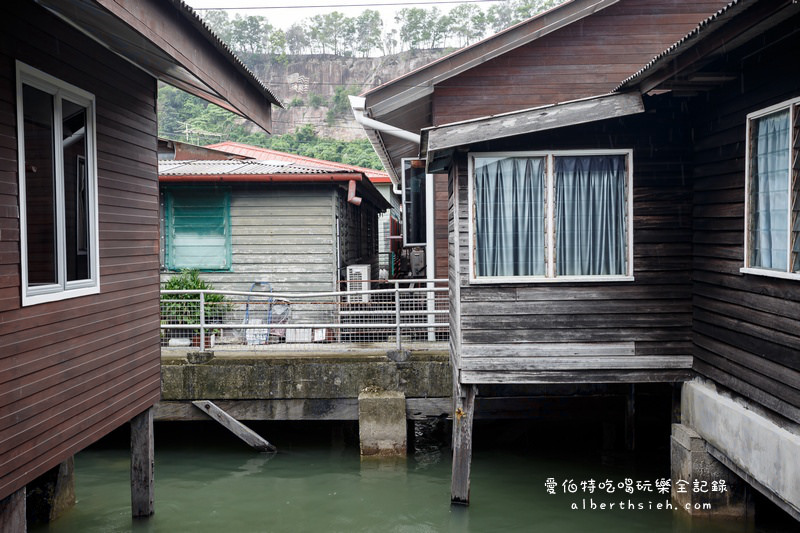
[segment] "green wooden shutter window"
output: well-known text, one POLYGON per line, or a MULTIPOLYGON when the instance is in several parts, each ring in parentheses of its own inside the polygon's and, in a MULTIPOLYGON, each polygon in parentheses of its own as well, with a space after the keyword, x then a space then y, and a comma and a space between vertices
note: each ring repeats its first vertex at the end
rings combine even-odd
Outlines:
POLYGON ((167 222, 168 229, 167 250, 168 267, 174 271, 187 268, 205 270, 226 270, 230 268, 231 258, 230 219, 230 190, 203 188, 175 188, 168 191, 167 222))

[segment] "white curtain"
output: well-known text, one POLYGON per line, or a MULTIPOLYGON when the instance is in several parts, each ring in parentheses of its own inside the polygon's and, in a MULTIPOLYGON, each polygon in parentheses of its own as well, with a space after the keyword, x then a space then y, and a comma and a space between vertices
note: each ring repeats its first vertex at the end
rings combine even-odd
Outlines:
POLYGON ((556 272, 556 276, 593 275, 623 275, 627 273, 627 254, 625 189, 626 181, 625 156, 621 155, 556 157, 555 162, 556 272))
POLYGON ((750 234, 751 252, 750 265, 753 266, 786 271, 788 267, 787 245, 788 241, 789 147, 789 111, 785 110, 752 121, 753 152, 750 161, 750 211, 751 215, 750 234))
POLYGON ((475 187, 476 275, 481 276, 536 276, 545 274, 544 229, 545 208, 544 203, 545 165, 542 157, 518 158, 475 158, 475 187))

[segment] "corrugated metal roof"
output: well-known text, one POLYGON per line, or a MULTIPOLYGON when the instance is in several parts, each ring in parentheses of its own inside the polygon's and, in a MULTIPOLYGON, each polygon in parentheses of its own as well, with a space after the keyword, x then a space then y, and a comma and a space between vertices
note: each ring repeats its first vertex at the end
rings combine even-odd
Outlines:
POLYGON ((384 171, 341 163, 322 160, 310 157, 287 153, 231 141, 223 142, 205 146, 207 148, 261 160, 285 161, 316 166, 321 166, 327 168, 334 168, 338 171, 351 171, 360 172, 366 175, 371 181, 379 183, 390 181, 388 173, 384 171))
POLYGON ((701 22, 690 32, 678 41, 656 56, 648 63, 638 71, 621 82, 613 91, 617 92, 624 89, 629 88, 639 82, 656 67, 666 59, 684 52, 685 49, 695 44, 701 38, 701 33, 704 35, 715 26, 737 14, 741 10, 755 3, 758 0, 732 0, 731 2, 706 19, 701 22))
POLYGON ((226 176, 249 175, 301 175, 352 174, 357 175, 361 172, 332 167, 272 161, 241 160, 192 160, 188 161, 167 161, 159 162, 159 176, 207 176, 211 175, 226 176))

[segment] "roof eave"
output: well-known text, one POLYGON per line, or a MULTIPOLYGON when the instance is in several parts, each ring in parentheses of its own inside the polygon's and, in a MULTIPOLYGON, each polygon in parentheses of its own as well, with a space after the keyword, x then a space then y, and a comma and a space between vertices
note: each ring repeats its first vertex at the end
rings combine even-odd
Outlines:
POLYGON ((796 13, 800 11, 800 4, 792 0, 783 0, 783 2, 760 2, 756 0, 733 0, 727 5, 703 21, 684 37, 656 56, 636 73, 621 82, 615 92, 637 90, 643 94, 660 87, 663 83, 679 75, 696 70, 709 62, 719 54, 733 49, 749 39, 756 33, 760 32, 781 22, 792 12, 796 13), (746 11, 747 16, 739 16, 746 11))
POLYGON ((268 133, 272 128, 271 104, 281 104, 269 90, 205 25, 193 11, 180 0, 139 0, 135 1, 115 0, 78 0, 71 2, 56 0, 35 0, 40 5, 117 55, 158 79, 220 106, 254 122, 268 133))
POLYGON ((438 126, 424 130, 427 139, 425 156, 429 160, 437 159, 437 154, 460 147, 488 141, 587 123, 641 113, 645 110, 641 95, 637 92, 627 92, 602 95, 546 106, 438 126))

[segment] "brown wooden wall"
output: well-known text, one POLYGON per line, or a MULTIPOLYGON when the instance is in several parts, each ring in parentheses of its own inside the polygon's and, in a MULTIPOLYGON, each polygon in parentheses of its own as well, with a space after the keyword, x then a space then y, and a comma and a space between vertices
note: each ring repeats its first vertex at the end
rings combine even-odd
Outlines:
POLYGON ((707 68, 715 72, 740 73, 737 79, 710 93, 693 98, 691 111, 695 130, 694 206, 693 323, 694 365, 697 372, 795 421, 800 421, 800 282, 739 273, 744 261, 745 136, 746 114, 800 96, 800 64, 795 60, 800 44, 800 20, 790 21, 707 68))
POLYGON ((0 499, 151 406, 159 398, 158 208, 155 81, 30 2, 6 2, 0 9, 0 234, 0 499), (21 308, 15 77, 15 58, 88 91, 96 96, 100 243, 100 294, 21 308))
POLYGON ((434 277, 438 279, 445 279, 448 275, 448 211, 443 207, 447 205, 448 199, 448 176, 445 174, 438 174, 434 176, 434 204, 435 208, 434 215, 434 258, 435 264, 434 273, 434 277))
POLYGON ((433 124, 437 125, 607 93, 656 55, 681 38, 705 18, 729 2, 725 0, 621 0, 616 4, 436 85, 433 100, 433 124))
MULTIPOLYGON (((456 310, 461 344, 459 356, 462 381, 483 383, 654 381, 684 379, 690 372, 667 366, 689 366, 691 351, 691 192, 686 173, 690 170, 689 132, 683 125, 681 104, 663 99, 650 99, 648 108, 661 107, 660 121, 643 136, 640 131, 651 113, 607 121, 584 127, 575 127, 473 146, 472 152, 604 148, 632 148, 634 169, 634 281, 597 283, 535 283, 470 285, 468 274, 467 162, 465 154, 458 159, 457 199, 451 199, 451 215, 457 204, 460 301, 456 310), (535 371, 535 364, 553 348, 574 348, 586 356, 570 371, 535 371), (620 370, 618 362, 599 358, 605 355, 648 358, 640 368, 620 370), (584 368, 586 364, 604 366, 608 361, 608 368, 584 368), (634 353, 616 350, 623 345, 634 353), (651 363, 655 368, 644 370, 651 363)), ((455 267, 451 256, 451 280, 455 267)))

